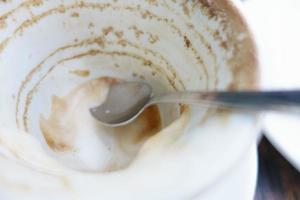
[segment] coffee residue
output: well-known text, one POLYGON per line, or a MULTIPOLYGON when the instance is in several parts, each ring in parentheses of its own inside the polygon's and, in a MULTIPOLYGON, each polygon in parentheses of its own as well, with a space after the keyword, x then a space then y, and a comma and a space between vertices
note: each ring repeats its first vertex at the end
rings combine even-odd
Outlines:
POLYGON ((133 122, 125 126, 113 128, 104 126, 94 119, 89 112, 89 108, 99 105, 105 100, 110 85, 120 81, 121 80, 105 77, 89 81, 79 86, 63 97, 53 97, 52 102, 51 113, 47 119, 42 115, 40 119, 40 127, 46 141, 50 148, 65 162, 72 163, 72 167, 83 170, 111 171, 121 169, 129 165, 134 159, 142 145, 146 140, 160 131, 162 127, 160 113, 157 106, 152 106, 148 108, 133 122))
POLYGON ((90 75, 90 71, 88 70, 73 70, 69 72, 71 73, 78 76, 83 77, 88 77, 90 75))

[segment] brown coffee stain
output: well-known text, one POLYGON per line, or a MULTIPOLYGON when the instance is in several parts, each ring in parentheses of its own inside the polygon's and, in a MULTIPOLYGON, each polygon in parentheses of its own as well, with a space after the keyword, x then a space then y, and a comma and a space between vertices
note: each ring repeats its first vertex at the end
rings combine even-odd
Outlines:
POLYGON ((0 53, 3 51, 8 44, 9 42, 9 38, 8 38, 4 40, 0 43, 0 53))
POLYGON ((71 73, 78 76, 83 77, 88 77, 90 75, 90 71, 88 70, 71 70, 70 73, 71 73))
POLYGON ((183 0, 185 1, 181 4, 184 14, 190 17, 190 10, 188 6, 189 0, 183 0))
POLYGON ((157 6, 159 5, 159 1, 157 0, 146 0, 150 5, 157 6))
POLYGON ((143 10, 141 13, 141 17, 144 19, 152 19, 153 17, 153 16, 150 11, 146 10, 143 10))
POLYGON ((112 32, 113 32, 113 27, 111 26, 107 26, 109 27, 102 28, 102 32, 105 36, 112 32))
POLYGON ((5 21, 0 19, 0 29, 4 29, 8 26, 7 25, 5 21))
POLYGON ((185 35, 184 38, 185 45, 188 49, 191 45, 191 42, 185 35))
POLYGON ((78 94, 82 94, 80 99, 78 99, 79 102, 87 99, 88 98, 95 98, 95 95, 99 95, 97 91, 109 86, 120 81, 117 79, 106 77, 102 77, 85 83, 77 87, 65 96, 61 97, 53 96, 52 98, 51 113, 47 119, 41 114, 40 121, 40 128, 45 139, 50 148, 56 151, 77 151, 74 148, 74 143, 76 139, 76 129, 78 121, 74 121, 72 113, 74 108, 68 103, 73 101, 74 98, 78 98, 78 94))
MULTIPOLYGON (((217 61, 215 52, 213 51, 212 50, 211 46, 204 36, 200 32, 195 29, 194 25, 190 24, 187 20, 183 18, 182 14, 172 8, 164 1, 164 7, 170 11, 176 14, 176 16, 184 22, 189 29, 191 31, 195 34, 196 34, 198 39, 200 40, 203 45, 205 45, 213 59, 214 63, 213 67, 216 73, 218 67, 217 65, 217 61)), ((208 76, 207 67, 212 67, 210 66, 205 66, 203 60, 199 54, 193 46, 192 43, 190 43, 191 49, 190 49, 194 55, 199 65, 198 65, 200 69, 204 70, 204 72, 206 79, 206 87, 208 84, 208 76)), ((191 40, 187 37, 185 38, 185 37, 181 31, 176 30, 176 32, 185 40, 183 40, 186 48, 190 48, 186 46, 185 39, 188 39, 190 42, 191 40)), ((194 7, 201 5, 201 3, 196 3, 198 4, 193 4, 194 7)), ((177 3, 175 0, 174 3, 177 3)), ((170 23, 174 23, 173 21, 170 23)))
POLYGON ((35 6, 41 6, 43 4, 43 0, 31 0, 30 5, 35 6))
MULTIPOLYGON (((0 23, 2 20, 5 24, 7 18, 14 14, 16 12, 24 7, 29 8, 31 6, 41 6, 43 4, 42 0, 27 0, 29 1, 25 1, 20 4, 15 8, 14 8, 11 10, 7 12, 2 14, 0 17, 0 23)), ((7 3, 11 2, 11 0, 2 0, 2 2, 7 3)))
POLYGON ((227 41, 223 41, 220 43, 220 47, 221 47, 226 50, 228 49, 229 43, 227 41))
POLYGON ((145 60, 143 64, 146 66, 151 66, 152 64, 153 63, 149 60, 145 60))
POLYGON ((124 39, 122 39, 117 42, 117 43, 123 47, 126 47, 128 45, 128 41, 124 39))
POLYGON ((118 39, 121 39, 123 37, 124 33, 123 31, 115 31, 114 33, 118 39))
POLYGON ((152 44, 156 43, 159 39, 159 36, 149 33, 148 41, 152 44))
MULTIPOLYGON (((213 3, 213 1, 207 0, 193 0, 194 2, 198 2, 196 1, 200 2, 202 8, 206 13, 209 18, 219 17, 218 16, 217 11, 215 9, 212 5, 213 3)), ((194 4, 197 5, 197 3, 194 4)))
POLYGON ((227 27, 231 27, 234 31, 227 32, 227 44, 233 46, 233 57, 228 61, 228 65, 231 66, 231 70, 233 73, 234 78, 230 86, 229 84, 230 89, 241 90, 246 90, 257 89, 259 83, 258 76, 258 67, 259 65, 257 55, 257 48, 253 42, 254 38, 249 29, 246 21, 244 17, 239 17, 242 15, 236 6, 233 3, 229 1, 222 2, 221 0, 216 0, 214 3, 217 10, 221 10, 224 13, 226 10, 226 18, 230 19, 225 22, 227 27), (236 39, 243 33, 244 36, 242 41, 236 39), (232 12, 228 12, 229 9, 232 12))
POLYGON ((67 10, 65 6, 61 5, 57 8, 58 13, 61 13, 62 14, 66 12, 67 10))
MULTIPOLYGON (((218 74, 218 68, 216 55, 212 48, 211 44, 209 43, 203 35, 196 30, 194 25, 189 23, 190 22, 186 21, 180 13, 173 9, 166 3, 165 2, 165 7, 169 10, 176 14, 178 18, 185 22, 185 23, 190 30, 191 31, 195 34, 196 34, 198 39, 200 39, 201 43, 207 48, 209 54, 213 59, 213 63, 215 63, 211 66, 208 67, 214 67, 214 74, 218 74)), ((203 4, 201 2, 197 0, 193 0, 192 3, 192 11, 195 9, 202 9, 203 5, 204 6, 208 4, 201 5, 203 4)), ((216 86, 218 82, 218 78, 216 75, 215 77, 215 86, 216 86)), ((200 64, 202 63, 203 65, 203 61, 199 57, 198 60, 200 64)), ((178 2, 174 1, 172 2, 176 3, 178 2)), ((188 14, 191 14, 191 10, 190 13, 188 14)))
POLYGON ((141 37, 144 33, 145 32, 137 28, 137 26, 131 26, 133 27, 129 27, 129 29, 133 30, 135 34, 135 36, 138 40, 140 37, 140 35, 141 37))
MULTIPOLYGON (((141 147, 147 140, 155 135, 161 131, 163 127, 162 126, 160 114, 158 107, 155 105, 147 108, 136 120, 131 123, 127 125, 115 128, 115 132, 117 136, 118 137, 116 141, 118 145, 125 153, 127 148, 128 150, 128 146, 137 146, 141 147)), ((113 163, 104 171, 109 171, 107 172, 118 170, 120 169, 120 167, 117 163, 113 163)), ((139 151, 140 150, 137 150, 133 158, 134 160, 134 158, 139 151)))
POLYGON ((79 17, 80 16, 79 13, 75 12, 74 11, 71 15, 71 17, 79 17))
POLYGON ((94 40, 96 44, 103 48, 105 47, 106 42, 104 38, 103 37, 99 37, 94 40))
MULTIPOLYGON (((102 10, 111 6, 111 4, 97 4, 89 3, 91 4, 86 4, 83 2, 78 3, 78 2, 70 6, 67 6, 61 5, 55 8, 51 9, 39 15, 35 16, 34 16, 30 19, 26 20, 16 29, 14 31, 11 37, 6 38, 5 40, 9 41, 17 35, 17 34, 22 35, 24 30, 30 27, 38 22, 44 18, 49 16, 53 14, 65 13, 67 10, 86 7, 89 8, 102 10)), ((29 8, 27 7, 34 6, 38 6, 42 5, 43 1, 41 0, 30 0, 32 1, 28 1, 21 4, 16 8, 5 14, 0 17, 0 21, 4 20, 4 21, 11 15, 18 10, 24 7, 29 8)), ((1 42, 0 46, 4 45, 1 42)), ((1 53, 1 49, 0 47, 0 51, 1 53)))
MULTIPOLYGON (((63 137, 63 135, 57 135, 55 131, 61 130, 63 128, 61 123, 60 122, 61 117, 65 116, 65 114, 67 111, 67 105, 64 99, 58 98, 60 97, 53 96, 52 99, 51 115, 50 115, 49 119, 45 119, 43 115, 40 118, 40 125, 41 131, 48 145, 53 149, 58 151, 62 151, 73 150, 72 145, 74 138, 72 137, 63 137)), ((70 132, 73 130, 62 130, 66 132, 70 132)))
MULTIPOLYGON (((156 106, 149 106, 142 114, 139 118, 138 118, 136 123, 140 123, 142 124, 140 132, 134 140, 135 143, 139 143, 140 141, 144 141, 145 139, 150 137, 159 132, 161 129, 162 128, 161 119, 158 107, 156 106)), ((129 128, 131 127, 127 127, 125 128, 129 128)), ((131 126, 133 125, 128 125, 131 126)))

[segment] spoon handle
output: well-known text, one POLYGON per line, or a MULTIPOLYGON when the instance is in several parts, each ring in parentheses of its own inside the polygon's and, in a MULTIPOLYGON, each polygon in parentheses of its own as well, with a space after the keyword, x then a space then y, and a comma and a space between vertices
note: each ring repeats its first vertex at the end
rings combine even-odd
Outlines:
POLYGON ((259 111, 269 110, 282 111, 295 111, 300 112, 300 90, 291 90, 289 91, 251 91, 229 92, 180 92, 168 93, 160 96, 156 96, 151 100, 151 104, 154 103, 173 103, 194 104, 198 104, 210 106, 234 108, 243 109, 247 109, 259 111))

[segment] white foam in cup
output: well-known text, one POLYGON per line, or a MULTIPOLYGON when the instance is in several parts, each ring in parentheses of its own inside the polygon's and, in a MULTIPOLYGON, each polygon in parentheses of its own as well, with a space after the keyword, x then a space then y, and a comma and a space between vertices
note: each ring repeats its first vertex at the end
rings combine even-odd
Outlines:
POLYGON ((132 124, 117 128, 102 127, 89 113, 88 108, 98 105, 104 100, 110 84, 124 80, 145 81, 151 84, 156 94, 178 90, 199 90, 204 91, 253 89, 257 87, 258 62, 256 48, 247 24, 233 2, 227 0, 201 1, 114 0, 60 1, 29 0, 0 1, 0 176, 0 199, 179 199, 193 199, 233 168, 246 150, 255 140, 258 131, 257 118, 254 114, 214 110, 196 106, 164 105, 154 106, 148 109, 132 124))

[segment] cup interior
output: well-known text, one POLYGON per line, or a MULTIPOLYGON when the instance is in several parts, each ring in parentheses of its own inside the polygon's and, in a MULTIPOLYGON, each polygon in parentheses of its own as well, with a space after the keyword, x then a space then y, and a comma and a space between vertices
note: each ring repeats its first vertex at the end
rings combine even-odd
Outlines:
MULTIPOLYGON (((50 116, 53 96, 63 97, 71 90, 81 84, 100 77, 113 77, 131 81, 145 81, 151 84, 156 95, 169 91, 194 90, 203 91, 257 89, 258 60, 255 43, 248 26, 239 10, 231 1, 217 0, 185 1, 181 3, 177 1, 136 1, 132 0, 116 1, 102 1, 90 0, 81 2, 72 0, 63 2, 58 0, 45 1, 41 0, 37 1, 32 0, 26 1, 18 0, 0 4, 0 81, 0 121, 1 125, 21 129, 31 134, 47 146, 40 127, 40 115, 50 116)), ((193 118, 192 129, 187 133, 186 137, 196 131, 201 132, 201 126, 209 118, 213 121, 211 125, 204 127, 218 127, 220 131, 224 125, 207 109, 191 108, 195 114, 193 118)), ((167 127, 180 116, 181 110, 179 105, 165 105, 159 106, 163 127, 167 127)), ((240 127, 233 113, 231 118, 226 116, 228 124, 233 123, 235 127, 240 127)), ((255 133, 240 140, 245 142, 250 138, 255 139, 255 133)), ((249 126, 257 121, 253 115, 248 121, 249 126)), ((232 140, 226 140, 224 146, 232 145, 232 140)), ((206 144, 212 144, 213 137, 206 144)), ((208 134, 210 130, 202 132, 208 134)), ((212 130, 218 132, 216 128, 212 130)))
POLYGON ((1 89, 1 96, 7 97, 2 100, 4 117, 0 120, 23 129, 29 132, 40 132, 37 123, 40 113, 49 113, 51 96, 56 95, 60 96, 84 81, 103 76, 111 76, 129 80, 148 81, 157 93, 173 90, 217 90, 252 89, 256 84, 255 80, 257 70, 254 45, 247 26, 241 17, 229 2, 217 1, 211 4, 200 2, 186 3, 179 7, 177 3, 164 3, 136 2, 130 6, 125 3, 104 3, 86 2, 78 3, 72 1, 62 4, 58 1, 33 3, 36 2, 23 3, 17 1, 2 8, 3 18, 3 26, 0 34, 1 38, 1 79, 3 83, 1 89), (17 8, 11 13, 7 13, 11 8, 17 8))

